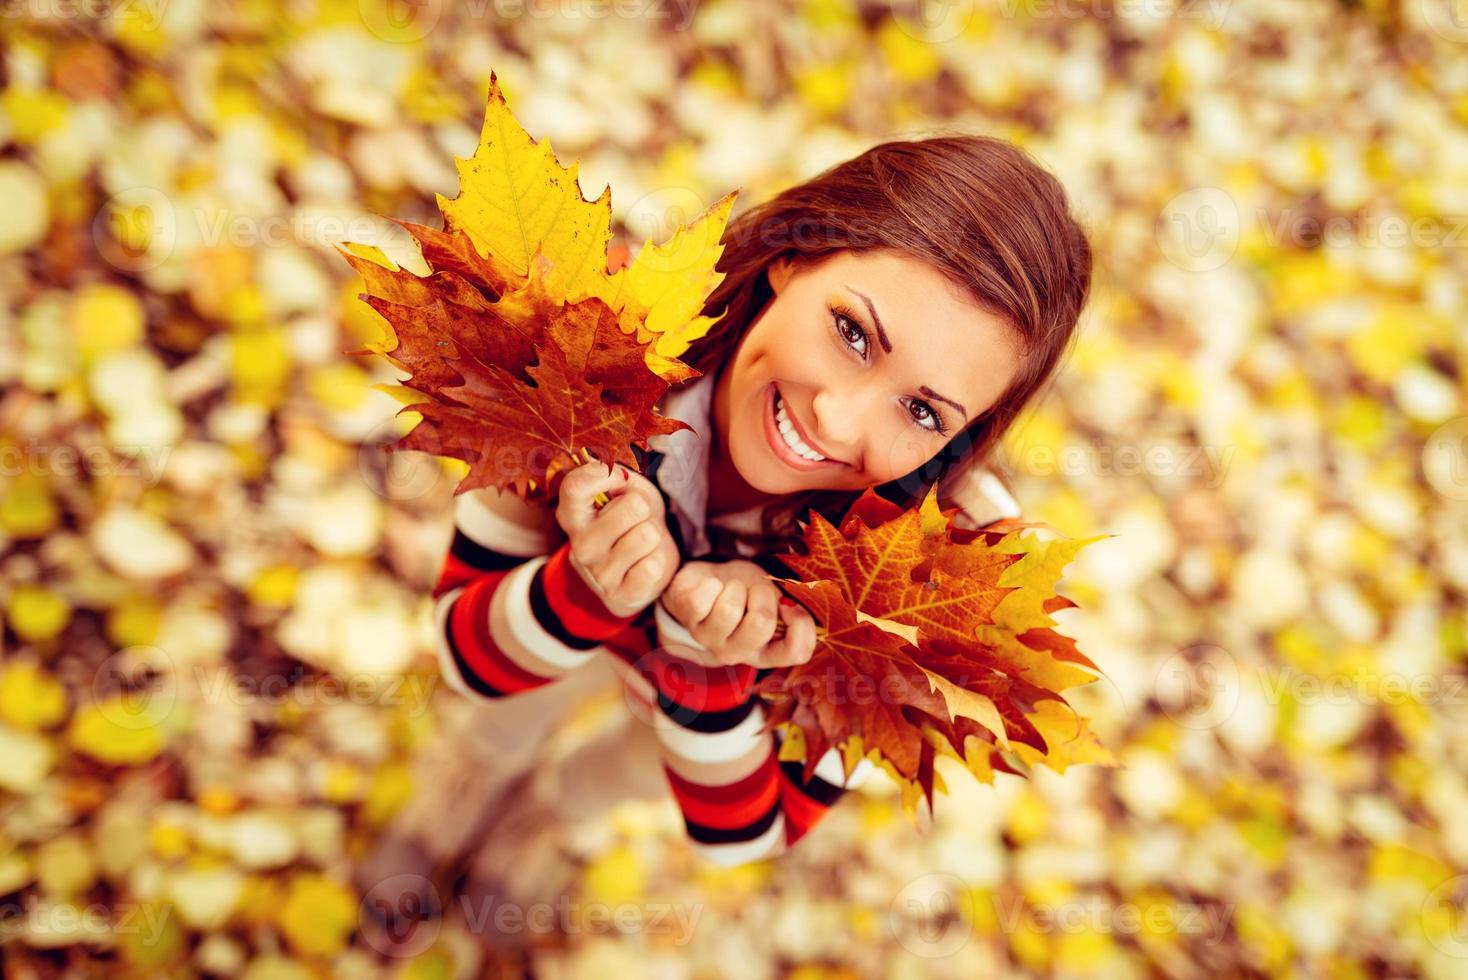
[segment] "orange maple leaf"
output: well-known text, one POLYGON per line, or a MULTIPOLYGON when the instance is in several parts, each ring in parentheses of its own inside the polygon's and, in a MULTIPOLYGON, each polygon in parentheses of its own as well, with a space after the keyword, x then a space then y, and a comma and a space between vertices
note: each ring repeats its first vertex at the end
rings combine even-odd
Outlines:
POLYGON ((685 423, 659 416, 653 408, 668 385, 646 366, 647 343, 622 329, 617 314, 597 298, 559 305, 535 301, 538 283, 533 271, 527 285, 493 303, 466 289, 466 282, 454 273, 436 273, 418 283, 430 283, 426 306, 404 306, 374 296, 368 300, 395 326, 398 344, 386 354, 413 374, 403 384, 430 397, 401 409, 419 414, 423 421, 388 449, 421 451, 461 459, 470 466, 456 493, 488 486, 507 488, 525 498, 541 488, 551 495, 560 475, 591 456, 603 462, 638 466, 632 445, 647 449, 648 437, 687 428, 685 423), (505 317, 499 309, 505 302, 536 310, 531 321, 505 317))
MULTIPOLYGON (((952 511, 939 511, 934 490, 919 508, 904 510, 868 489, 847 512, 837 529, 813 511, 803 534, 804 553, 778 556, 803 580, 776 579, 821 624, 815 651, 808 663, 773 671, 761 681, 759 691, 769 703, 767 727, 797 732, 807 779, 827 748, 841 747, 848 772, 863 755, 870 755, 903 784, 905 803, 919 794, 930 803, 939 780, 932 765, 939 750, 958 756, 978 775, 995 768, 1019 772, 1027 761, 1044 761, 1057 744, 1085 731, 1083 725, 1059 738, 1059 718, 1072 711, 1053 685, 1072 679, 1041 663, 1049 659, 1096 668, 1071 642, 1040 620, 1005 610, 1041 607, 1046 613, 1075 603, 1045 591, 1041 577, 1014 575, 1044 549, 1039 544, 1019 547, 1021 524, 970 532, 951 525, 952 511), (1024 648, 1030 657, 1016 656, 1000 638, 1018 623, 1029 626, 1012 645, 1024 648), (1061 712, 1042 706, 1055 701, 1061 712)), ((1059 761, 1106 761, 1106 753, 1088 738, 1088 752, 1059 761)))

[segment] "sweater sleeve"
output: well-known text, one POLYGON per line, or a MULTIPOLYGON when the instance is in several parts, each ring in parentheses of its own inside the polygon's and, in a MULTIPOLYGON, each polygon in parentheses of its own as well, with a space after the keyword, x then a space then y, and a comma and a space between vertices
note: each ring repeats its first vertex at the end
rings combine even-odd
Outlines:
POLYGON ((569 544, 558 545, 546 527, 518 523, 488 506, 486 495, 496 491, 480 490, 459 495, 455 502, 453 538, 434 589, 436 646, 442 675, 451 687, 469 697, 496 698, 535 689, 582 665, 604 649, 601 642, 623 631, 635 617, 617 617, 610 612, 569 563, 569 544))
POLYGON ((766 712, 754 688, 762 673, 750 665, 726 666, 719 663, 659 603, 654 606, 658 648, 652 653, 650 677, 657 693, 658 711, 655 720, 664 769, 694 848, 714 863, 731 866, 780 854, 794 844, 818 822, 847 789, 854 788, 871 772, 870 762, 863 760, 844 784, 842 760, 833 748, 819 761, 810 782, 803 781, 801 762, 778 760, 780 732, 762 732, 766 712))

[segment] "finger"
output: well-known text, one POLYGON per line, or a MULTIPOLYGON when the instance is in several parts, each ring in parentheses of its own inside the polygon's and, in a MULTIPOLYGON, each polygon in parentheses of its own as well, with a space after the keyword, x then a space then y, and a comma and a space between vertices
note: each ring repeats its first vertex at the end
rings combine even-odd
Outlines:
POLYGON ((652 552, 632 564, 623 577, 619 592, 629 608, 640 609, 655 600, 659 592, 659 583, 666 580, 677 557, 676 550, 670 554, 665 548, 655 548, 652 552))
POLYGON ((707 564, 699 562, 690 562, 679 569, 663 595, 664 607, 680 623, 686 626, 698 623, 708 616, 722 590, 722 582, 712 573, 707 564))
POLYGON ((814 653, 816 638, 816 625, 809 613, 797 604, 790 606, 781 604, 780 609, 780 619, 786 626, 783 636, 773 642, 766 645, 759 659, 759 667, 790 667, 808 662, 814 653))
POLYGON ((664 535, 668 534, 666 527, 644 520, 627 530, 612 547, 602 573, 611 589, 620 589, 626 572, 636 563, 658 549, 664 535))
MULTIPOLYGON (((583 566, 594 573, 600 573, 605 567, 612 548, 628 531, 651 516, 651 509, 645 499, 635 494, 621 492, 571 540, 573 554, 583 566)), ((641 557, 644 552, 634 557, 641 557)))
POLYGON ((602 462, 592 462, 577 467, 566 473, 560 485, 557 506, 557 520, 568 534, 579 531, 587 526, 599 514, 594 500, 598 493, 619 491, 630 481, 630 471, 618 464, 610 468, 602 462))
POLYGON ((745 613, 740 623, 729 638, 728 644, 740 650, 753 652, 761 650, 772 638, 778 618, 777 602, 783 593, 766 580, 748 586, 745 613))
POLYGON ((738 580, 722 582, 722 589, 709 614, 691 631, 704 646, 711 648, 725 646, 729 636, 743 618, 747 591, 746 585, 738 580))

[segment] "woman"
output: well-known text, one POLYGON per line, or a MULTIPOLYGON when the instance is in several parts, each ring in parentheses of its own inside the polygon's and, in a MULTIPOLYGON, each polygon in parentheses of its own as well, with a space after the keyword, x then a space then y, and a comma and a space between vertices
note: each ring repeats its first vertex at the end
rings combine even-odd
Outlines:
MULTIPOLYGON (((763 671, 811 657, 816 624, 768 579, 810 508, 835 521, 868 486, 903 504, 915 504, 937 480, 944 505, 958 504, 973 526, 1018 513, 1012 500, 984 464, 1004 431, 1055 370, 1088 295, 1091 251, 1058 182, 1017 147, 998 139, 962 135, 881 144, 738 216, 726 230, 721 283, 703 310, 718 322, 683 358, 703 375, 668 392, 661 410, 695 427, 655 441, 642 475, 593 463, 567 473, 553 510, 482 490, 457 498, 455 538, 436 590, 442 668, 448 682, 471 697, 500 699, 506 747, 529 740, 548 723, 542 703, 551 680, 598 665, 616 665, 647 722, 640 761, 591 745, 581 762, 589 772, 621 766, 619 779, 636 782, 660 761, 696 848, 722 865, 778 854, 807 832, 842 792, 842 767, 832 751, 805 783, 798 763, 777 761, 778 735, 759 734, 763 712, 751 689, 763 671), (599 510, 592 499, 602 491, 614 498, 599 510)), ((559 787, 576 811, 579 783, 559 787)))

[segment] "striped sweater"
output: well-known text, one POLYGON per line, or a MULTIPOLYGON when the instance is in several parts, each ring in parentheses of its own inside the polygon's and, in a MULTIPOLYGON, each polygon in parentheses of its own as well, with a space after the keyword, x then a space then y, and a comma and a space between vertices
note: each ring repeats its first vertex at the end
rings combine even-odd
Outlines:
MULTIPOLYGON (((764 672, 751 666, 721 666, 659 603, 633 617, 614 617, 569 563, 569 547, 547 508, 517 521, 493 506, 496 490, 471 491, 456 497, 452 542, 434 590, 438 648, 442 673, 450 686, 468 697, 495 699, 536 689, 604 654, 613 657, 630 695, 653 721, 665 775, 694 848, 717 864, 734 865, 779 854, 804 836, 843 794, 869 776, 872 764, 863 760, 846 780, 838 752, 831 750, 819 761, 809 782, 803 780, 800 762, 778 760, 781 732, 761 732, 766 715, 754 688, 764 672)), ((670 529, 685 561, 709 555, 705 513, 706 433, 713 377, 707 376, 665 397, 662 412, 696 427, 656 439, 644 470, 665 495, 670 529)), ((757 510, 715 521, 731 528, 748 528, 758 519, 757 510)), ((1005 517, 1018 509, 988 489, 1005 517)))

